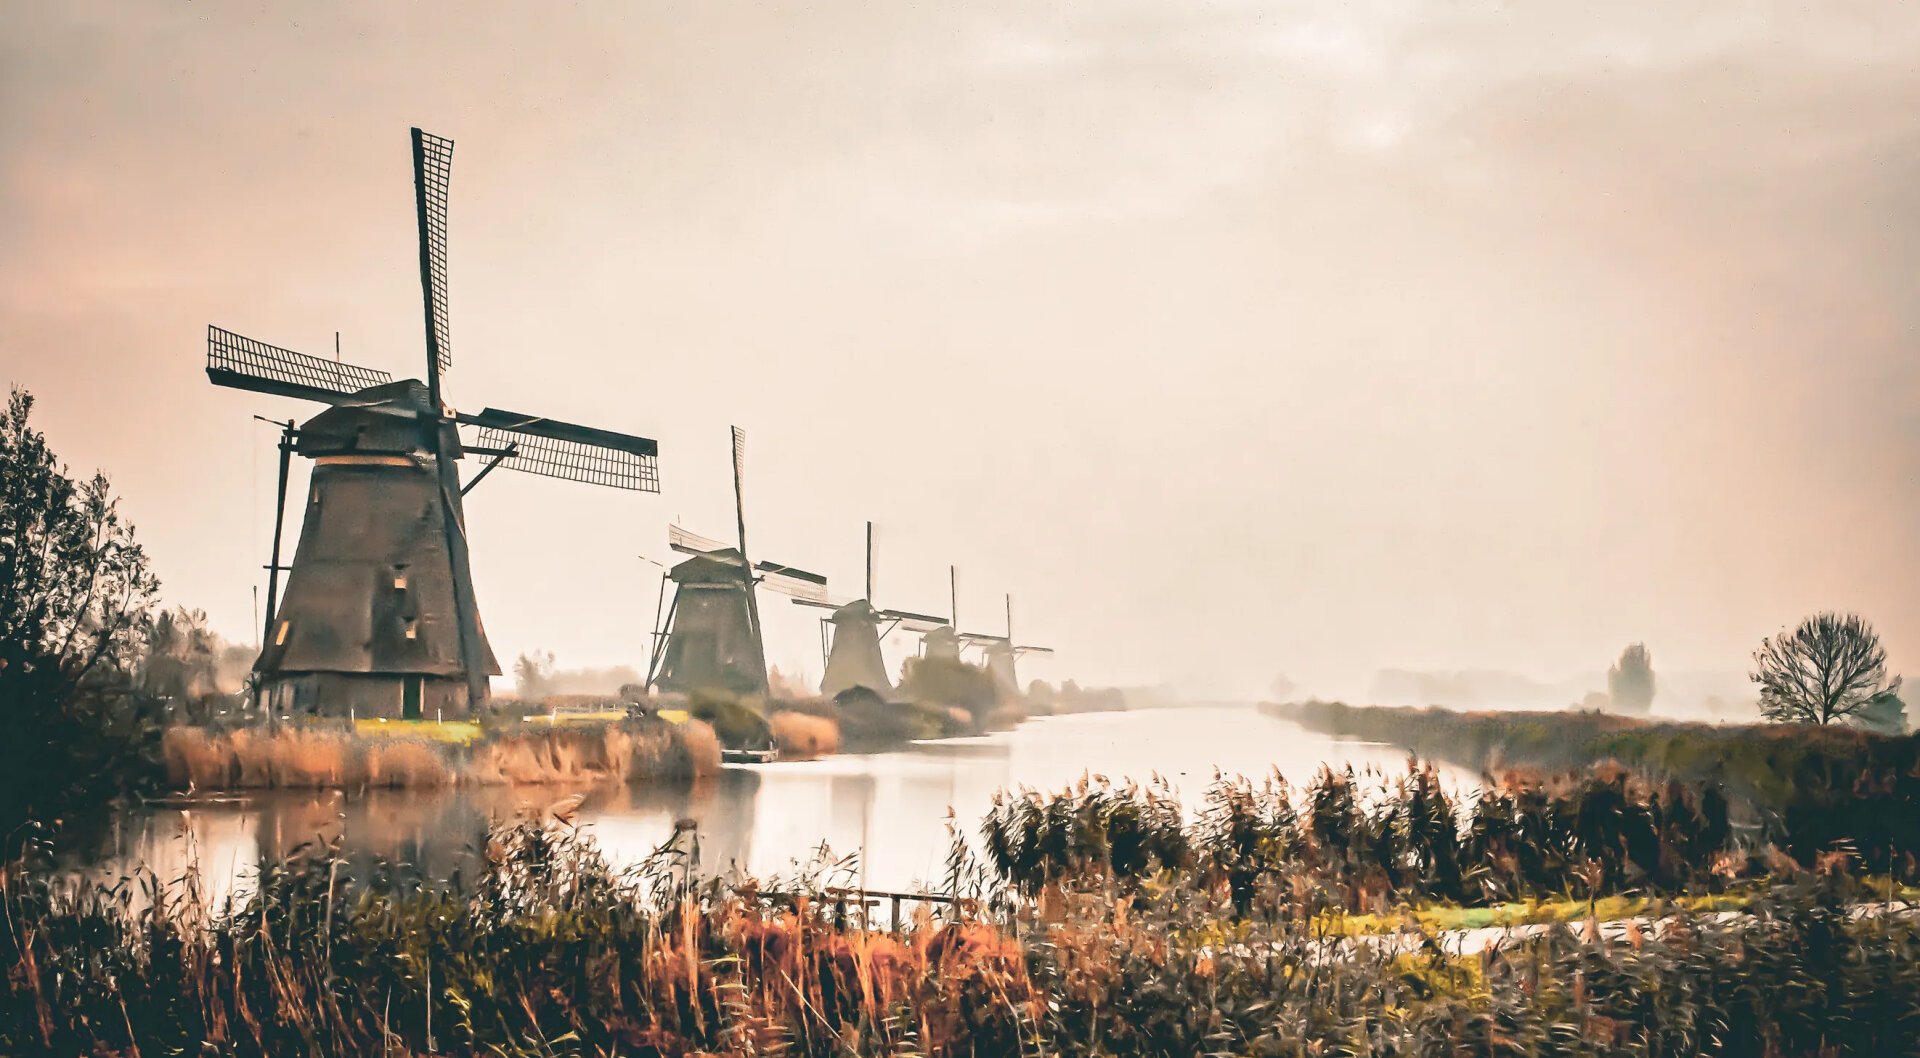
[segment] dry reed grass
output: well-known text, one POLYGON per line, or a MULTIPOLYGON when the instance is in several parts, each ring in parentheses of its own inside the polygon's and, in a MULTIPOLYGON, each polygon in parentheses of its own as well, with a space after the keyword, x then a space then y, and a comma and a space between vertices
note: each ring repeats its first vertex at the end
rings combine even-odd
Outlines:
POLYGON ((898 935, 871 929, 832 890, 793 888, 776 897, 746 885, 689 885, 671 857, 618 876, 566 820, 577 800, 549 805, 546 818, 494 829, 488 836, 489 868, 438 891, 351 888, 336 851, 263 865, 259 892, 238 915, 214 915, 194 891, 128 914, 120 888, 75 885, 0 865, 0 961, 0 1054, 448 1055, 512 1058, 615 1054, 830 1058, 854 1054, 928 1058, 1021 1055, 1578 1054, 1600 1057, 1907 1054, 1920 1008, 1920 928, 1909 913, 1852 922, 1849 886, 1781 888, 1744 917, 1675 910, 1646 930, 1631 922, 1618 942, 1596 926, 1557 925, 1473 955, 1448 956, 1432 935, 1389 933, 1369 942, 1332 940, 1310 914, 1240 914, 1225 885, 1190 872, 1119 899, 1102 872, 1059 879, 1036 901, 984 893, 935 911, 923 903, 898 935))
POLYGON ((193 727, 171 727, 162 738, 162 753, 168 779, 175 788, 202 790, 246 788, 438 788, 453 785, 542 785, 700 778, 717 772, 720 762, 719 742, 710 725, 694 721, 679 725, 658 723, 636 728, 619 724, 540 726, 499 734, 466 747, 423 738, 365 737, 341 731, 292 727, 215 732, 193 727))
POLYGON ((799 760, 814 760, 837 753, 840 748, 840 727, 833 719, 792 711, 779 711, 769 718, 770 729, 782 759, 799 760))
POLYGON ((452 785, 455 774, 446 755, 433 744, 416 740, 387 740, 364 747, 364 773, 366 786, 402 788, 434 788, 452 785))
POLYGON ((710 724, 699 720, 689 720, 674 727, 676 748, 679 752, 679 763, 685 770, 685 777, 698 779, 712 776, 719 771, 721 764, 721 748, 718 736, 710 724))
POLYGON ((174 787, 188 789, 222 788, 231 784, 231 755, 228 747, 217 744, 203 728, 181 726, 167 729, 162 738, 161 749, 167 780, 174 787))

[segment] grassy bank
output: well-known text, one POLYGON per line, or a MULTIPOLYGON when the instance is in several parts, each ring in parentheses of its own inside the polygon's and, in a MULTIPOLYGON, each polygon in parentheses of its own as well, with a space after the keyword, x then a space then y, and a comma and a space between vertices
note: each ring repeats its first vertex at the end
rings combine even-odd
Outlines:
POLYGON ((1845 879, 1765 888, 1737 919, 1681 911, 1621 944, 1560 926, 1473 958, 1329 941, 1320 919, 1292 912, 1297 891, 1265 886, 1245 908, 1228 882, 1200 871, 1161 873, 1125 889, 1094 872, 1056 879, 1035 897, 989 889, 934 916, 924 904, 899 935, 860 928, 827 894, 791 884, 774 900, 747 886, 686 887, 671 851, 627 872, 614 872, 573 831, 524 825, 493 834, 488 871, 432 892, 370 885, 326 852, 265 867, 258 895, 230 912, 192 899, 127 905, 117 892, 11 867, 0 879, 0 1053, 306 1055, 1340 1055, 1781 1055, 1909 1053, 1920 1018, 1920 929, 1907 917, 1850 920, 1845 879))
POLYGON ((1724 789, 1739 811, 1804 863, 1845 841, 1874 861, 1920 855, 1920 736, 1886 736, 1843 726, 1765 725, 1715 725, 1643 720, 1591 712, 1454 712, 1437 708, 1359 707, 1336 703, 1312 702, 1262 707, 1273 714, 1328 733, 1403 746, 1416 753, 1493 773, 1517 768, 1559 772, 1611 761, 1648 776, 1714 784, 1724 789))
POLYGON ((166 732, 161 746, 169 782, 177 789, 324 788, 414 787, 427 788, 464 784, 532 784, 693 779, 714 773, 719 768, 719 746, 711 727, 695 719, 679 725, 652 719, 560 725, 531 724, 484 732, 476 725, 377 723, 235 728, 227 730, 175 726, 166 732))
POLYGON ((1420 754, 1474 768, 1496 770, 1515 765, 1553 770, 1577 769, 1610 760, 1638 770, 1690 780, 1714 780, 1763 799, 1776 799, 1802 784, 1848 785, 1858 772, 1911 769, 1920 759, 1920 736, 1887 736, 1844 725, 1724 725, 1643 719, 1590 711, 1453 711, 1441 708, 1362 706, 1315 701, 1262 706, 1268 712, 1327 733, 1401 745, 1420 754))

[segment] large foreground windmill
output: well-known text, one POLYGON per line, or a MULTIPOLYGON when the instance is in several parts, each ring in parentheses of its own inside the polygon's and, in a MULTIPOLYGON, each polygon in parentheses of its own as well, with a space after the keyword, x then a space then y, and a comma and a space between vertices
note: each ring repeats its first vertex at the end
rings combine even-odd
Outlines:
POLYGON ((453 366, 447 296, 447 204, 453 142, 415 129, 411 131, 426 342, 425 380, 393 381, 389 373, 293 352, 210 326, 207 371, 213 384, 315 401, 330 406, 296 428, 289 420, 281 442, 280 484, 263 651, 255 664, 263 703, 278 713, 300 711, 406 717, 463 712, 487 699, 488 677, 501 671, 481 625, 473 585, 461 497, 496 467, 624 489, 658 492, 657 445, 650 439, 490 408, 476 413, 456 412, 443 398, 443 374, 453 366), (309 498, 283 601, 278 598, 281 532, 288 458, 294 452, 313 460, 309 498), (468 454, 490 459, 464 486, 456 462, 468 454), (477 429, 476 444, 463 444, 460 426, 477 429))
POLYGON ((795 604, 832 610, 822 621, 824 675, 821 682, 821 693, 830 699, 854 687, 864 687, 886 700, 895 690, 887 672, 881 648, 881 638, 897 629, 926 634, 946 626, 946 618, 893 609, 878 609, 873 605, 874 551, 873 523, 866 524, 865 596, 849 602, 795 597, 795 604))
POLYGON ((738 426, 731 428, 737 543, 733 547, 670 525, 669 548, 692 557, 675 565, 665 575, 675 583, 672 600, 654 631, 648 678, 648 688, 675 693, 715 690, 765 698, 770 688, 756 586, 799 599, 826 600, 826 578, 794 567, 749 559, 743 496, 745 434, 738 426))

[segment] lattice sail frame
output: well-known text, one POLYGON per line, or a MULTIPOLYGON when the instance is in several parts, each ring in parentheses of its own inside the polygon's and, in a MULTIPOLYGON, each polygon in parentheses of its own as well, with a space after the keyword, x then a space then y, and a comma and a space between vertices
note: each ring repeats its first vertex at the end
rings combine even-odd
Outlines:
POLYGON ((668 544, 670 549, 683 553, 698 555, 723 550, 730 546, 720 541, 694 533, 677 524, 670 524, 668 528, 668 544))
POLYGON ((478 435, 480 447, 514 448, 515 454, 504 459, 501 464, 504 468, 560 479, 644 492, 659 492, 657 457, 576 441, 558 439, 502 428, 480 427, 478 435))
POLYGON ((790 567, 782 567, 763 562, 756 564, 756 569, 760 574, 760 585, 768 591, 817 605, 828 605, 829 599, 825 577, 790 567))
POLYGON ((416 174, 416 194, 421 243, 422 265, 427 281, 425 294, 428 300, 429 344, 440 372, 450 371, 453 365, 448 302, 448 207, 453 141, 415 128, 413 133, 416 174))
POLYGON ((208 350, 207 371, 215 382, 242 388, 267 388, 245 385, 248 380, 273 384, 271 391, 326 400, 325 394, 348 396, 367 388, 392 382, 392 376, 387 372, 300 353, 243 336, 211 324, 208 329, 208 350))

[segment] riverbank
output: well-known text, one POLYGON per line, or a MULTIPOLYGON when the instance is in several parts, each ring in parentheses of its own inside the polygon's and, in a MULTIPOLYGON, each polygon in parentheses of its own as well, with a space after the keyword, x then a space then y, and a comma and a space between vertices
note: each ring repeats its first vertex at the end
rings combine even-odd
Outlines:
POLYGON ((1612 760, 1633 769, 1693 781, 1713 779, 1760 799, 1777 799, 1798 779, 1846 782, 1854 772, 1910 769, 1920 761, 1920 736, 1888 736, 1845 725, 1713 724, 1633 717, 1590 711, 1454 711, 1438 707, 1354 706, 1339 702, 1310 701, 1299 703, 1264 703, 1259 707, 1268 714, 1334 735, 1398 744, 1417 754, 1491 772, 1519 766, 1560 772, 1612 760))

